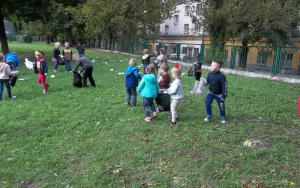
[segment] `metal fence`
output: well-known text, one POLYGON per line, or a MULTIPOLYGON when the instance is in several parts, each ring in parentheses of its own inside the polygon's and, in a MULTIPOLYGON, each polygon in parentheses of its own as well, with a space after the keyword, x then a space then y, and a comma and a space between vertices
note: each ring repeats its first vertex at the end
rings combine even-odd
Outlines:
MULTIPOLYGON (((175 60, 193 63, 196 61, 196 57, 200 52, 203 63, 209 65, 211 61, 217 59, 223 61, 223 67, 234 69, 257 72, 271 73, 274 75, 281 75, 300 76, 300 47, 290 47, 268 46, 246 46, 224 45, 216 45, 193 43, 166 43, 154 41, 128 40, 117 40, 95 39, 86 39, 87 46, 108 50, 117 51, 134 54, 142 55, 143 49, 149 49, 149 53, 158 53, 160 48, 164 48, 167 53, 168 58, 171 60, 175 60)), ((19 41, 28 42, 46 40, 42 37, 21 35, 8 35, 8 41, 19 41)))

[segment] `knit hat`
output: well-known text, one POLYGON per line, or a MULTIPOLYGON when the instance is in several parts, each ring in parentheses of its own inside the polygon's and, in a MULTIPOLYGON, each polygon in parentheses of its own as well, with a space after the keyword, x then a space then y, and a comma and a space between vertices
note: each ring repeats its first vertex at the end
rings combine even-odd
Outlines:
POLYGON ((81 42, 79 41, 77 41, 77 44, 81 44, 81 42))

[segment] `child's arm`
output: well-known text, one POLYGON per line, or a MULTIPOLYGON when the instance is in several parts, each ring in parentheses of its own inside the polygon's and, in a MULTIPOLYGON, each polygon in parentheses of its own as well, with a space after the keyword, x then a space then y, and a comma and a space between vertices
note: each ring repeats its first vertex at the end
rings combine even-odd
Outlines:
POLYGON ((177 82, 173 81, 173 84, 172 82, 171 87, 166 91, 171 95, 176 94, 177 93, 178 85, 179 83, 176 81, 177 82))
POLYGON ((137 68, 135 72, 134 70, 134 74, 137 79, 142 79, 142 78, 139 73, 138 69, 137 68))
POLYGON ((144 79, 142 79, 137 89, 137 92, 140 93, 141 93, 145 85, 144 79))
POLYGON ((44 71, 44 75, 47 75, 48 71, 48 67, 46 62, 44 61, 40 62, 42 63, 43 71, 44 71))
POLYGON ((222 85, 222 100, 226 100, 225 99, 227 95, 227 91, 228 85, 227 84, 226 77, 224 76, 221 81, 222 85))

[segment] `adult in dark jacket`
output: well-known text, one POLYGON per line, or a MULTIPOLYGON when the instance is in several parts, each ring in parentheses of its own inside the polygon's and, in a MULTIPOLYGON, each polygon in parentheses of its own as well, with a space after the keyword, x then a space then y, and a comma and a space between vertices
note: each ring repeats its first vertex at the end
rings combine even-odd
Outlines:
POLYGON ((73 70, 74 73, 78 68, 80 66, 83 68, 77 73, 82 73, 83 71, 83 88, 86 88, 87 84, 87 78, 89 78, 90 84, 95 87, 96 87, 95 81, 94 80, 92 76, 93 71, 93 67, 92 64, 87 57, 79 57, 79 54, 74 54, 73 57, 74 60, 76 60, 76 65, 73 70))

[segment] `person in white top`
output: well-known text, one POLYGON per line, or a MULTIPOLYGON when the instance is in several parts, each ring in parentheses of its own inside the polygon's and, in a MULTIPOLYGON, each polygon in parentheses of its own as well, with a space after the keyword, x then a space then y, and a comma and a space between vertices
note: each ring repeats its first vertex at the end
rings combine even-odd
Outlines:
POLYGON ((167 91, 170 95, 172 99, 171 106, 170 104, 172 118, 169 124, 176 124, 177 119, 178 121, 177 107, 179 103, 184 97, 183 91, 181 83, 181 79, 182 71, 180 66, 178 65, 177 65, 171 70, 172 76, 175 80, 172 83, 170 87, 167 91))
POLYGON ((5 63, 5 58, 3 53, 0 53, 0 102, 2 102, 3 85, 5 85, 7 90, 8 96, 9 99, 13 99, 17 97, 13 96, 12 97, 11 90, 9 81, 9 77, 15 75, 16 75, 20 72, 16 71, 13 71, 11 70, 9 65, 5 63))

